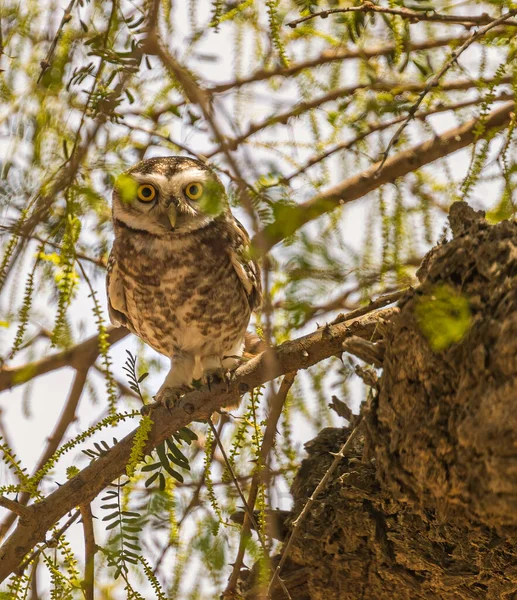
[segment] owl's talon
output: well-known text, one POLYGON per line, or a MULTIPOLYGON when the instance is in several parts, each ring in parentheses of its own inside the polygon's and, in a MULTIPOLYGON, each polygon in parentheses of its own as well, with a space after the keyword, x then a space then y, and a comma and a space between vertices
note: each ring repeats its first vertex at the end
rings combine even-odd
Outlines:
POLYGON ((179 400, 190 388, 184 386, 182 387, 160 389, 154 398, 155 401, 146 405, 142 409, 142 414, 148 414, 155 409, 162 406, 166 407, 169 411, 176 406, 179 400))
POLYGON ((216 385, 222 383, 222 382, 226 383, 226 391, 228 392, 231 384, 235 378, 235 371, 222 367, 211 371, 204 374, 203 381, 207 386, 210 392, 212 391, 212 385, 216 385))

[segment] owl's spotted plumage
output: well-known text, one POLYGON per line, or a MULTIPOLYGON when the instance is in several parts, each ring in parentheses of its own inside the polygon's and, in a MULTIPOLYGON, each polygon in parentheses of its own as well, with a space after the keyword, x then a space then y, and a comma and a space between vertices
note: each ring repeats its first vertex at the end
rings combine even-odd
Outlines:
POLYGON ((158 395, 158 401, 170 390, 176 393, 190 383, 222 368, 232 368, 236 363, 235 357, 242 354, 246 329, 252 312, 260 303, 261 290, 258 265, 248 257, 249 238, 242 226, 231 214, 223 185, 212 170, 197 160, 179 157, 145 159, 127 171, 118 182, 113 195, 113 218, 115 239, 108 266, 107 285, 110 318, 114 324, 125 326, 157 351, 171 358, 171 369, 158 395))

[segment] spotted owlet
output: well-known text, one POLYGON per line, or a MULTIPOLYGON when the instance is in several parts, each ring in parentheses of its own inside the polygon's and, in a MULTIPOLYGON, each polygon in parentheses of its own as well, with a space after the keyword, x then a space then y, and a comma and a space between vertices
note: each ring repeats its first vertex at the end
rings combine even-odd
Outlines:
POLYGON ((171 368, 155 399, 161 403, 175 401, 195 379, 210 383, 212 377, 235 367, 243 351, 245 335, 252 311, 260 305, 261 297, 260 273, 257 264, 249 255, 249 237, 242 226, 231 213, 224 187, 214 172, 200 161, 183 157, 161 157, 141 161, 119 177, 113 193, 113 219, 115 238, 108 265, 107 286, 109 314, 114 325, 123 325, 160 353, 171 359, 171 368))

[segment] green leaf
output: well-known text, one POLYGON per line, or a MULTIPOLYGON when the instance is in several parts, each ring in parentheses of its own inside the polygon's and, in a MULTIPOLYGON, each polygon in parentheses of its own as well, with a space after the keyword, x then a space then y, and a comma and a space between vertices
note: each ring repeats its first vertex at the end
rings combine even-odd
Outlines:
POLYGON ((117 511, 106 516, 101 520, 104 521, 108 521, 113 519, 119 516, 119 512, 117 511))
POLYGON ((182 483, 184 482, 184 479, 182 475, 173 469, 172 468, 168 462, 167 461, 167 465, 163 464, 164 469, 174 478, 182 483))
POLYGON ((166 442, 169 449, 172 454, 176 459, 178 461, 186 464, 188 468, 189 463, 188 459, 170 439, 167 439, 166 442))
POLYGON ((162 474, 160 472, 156 472, 152 475, 146 480, 145 485, 146 488, 150 487, 158 477, 158 476, 162 474))
POLYGON ((190 467, 189 463, 182 460, 178 460, 175 456, 170 453, 168 455, 170 462, 183 469, 190 471, 190 467))
POLYGON ((161 467, 161 463, 159 462, 155 463, 149 464, 144 465, 141 469, 142 471, 147 472, 155 470, 161 467))
POLYGON ((163 442, 157 446, 156 449, 159 458, 162 466, 164 467, 169 464, 169 462, 166 454, 165 443, 163 442))

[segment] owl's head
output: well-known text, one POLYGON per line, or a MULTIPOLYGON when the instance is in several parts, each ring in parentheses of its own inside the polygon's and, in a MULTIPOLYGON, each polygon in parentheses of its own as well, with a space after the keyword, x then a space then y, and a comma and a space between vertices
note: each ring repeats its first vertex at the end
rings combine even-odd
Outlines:
POLYGON ((120 176, 116 182, 113 194, 113 218, 130 228, 160 236, 193 232, 206 226, 229 210, 224 186, 214 172, 199 160, 183 157, 158 157, 141 161, 120 176))

